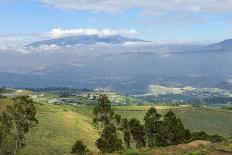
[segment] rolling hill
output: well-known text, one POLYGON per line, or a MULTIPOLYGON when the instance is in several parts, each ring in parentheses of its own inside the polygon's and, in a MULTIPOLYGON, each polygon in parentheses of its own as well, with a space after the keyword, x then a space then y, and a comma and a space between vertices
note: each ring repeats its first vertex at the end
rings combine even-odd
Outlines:
MULTIPOLYGON (((26 147, 20 150, 19 155, 36 155, 65 154, 69 154, 72 146, 76 140, 82 140, 88 147, 90 154, 98 154, 98 150, 95 145, 95 142, 99 135, 99 133, 92 124, 93 112, 92 114, 93 107, 89 106, 56 105, 43 104, 36 104, 37 116, 36 116, 40 123, 36 127, 32 128, 26 136, 26 147)), ((177 115, 183 121, 184 125, 192 131, 199 131, 203 130, 211 134, 218 134, 227 137, 230 135, 231 124, 231 112, 223 110, 216 109, 183 107, 179 106, 156 106, 160 114, 164 114, 168 110, 173 110, 177 115)), ((212 145, 207 142, 200 142, 193 142, 189 144, 182 144, 177 146, 173 146, 165 148, 148 149, 140 150, 126 150, 125 155, 131 152, 137 153, 138 154, 142 152, 146 154, 151 154, 160 152, 167 153, 171 152, 174 154, 190 152, 204 152, 206 147, 208 151, 207 153, 218 152, 224 152, 230 154, 224 150, 232 151, 232 149, 229 143, 216 144, 212 145)), ((151 106, 114 106, 113 108, 115 112, 122 115, 122 117, 131 118, 135 117, 142 121, 146 110, 151 106)), ((12 100, 8 99, 0 99, 0 110, 3 110, 6 105, 12 104, 12 100)))

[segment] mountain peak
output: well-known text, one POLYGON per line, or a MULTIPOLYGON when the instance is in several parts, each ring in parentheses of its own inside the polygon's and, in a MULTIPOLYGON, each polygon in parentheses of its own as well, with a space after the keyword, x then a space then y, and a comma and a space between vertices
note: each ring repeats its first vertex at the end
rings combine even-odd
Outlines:
POLYGON ((55 39, 46 40, 38 41, 32 43, 26 46, 31 47, 37 47, 45 45, 55 45, 59 46, 74 45, 79 44, 90 45, 98 43, 118 44, 122 44, 128 42, 148 42, 143 40, 135 38, 131 38, 118 35, 112 36, 108 36, 90 35, 81 35, 77 36, 72 36, 55 39))

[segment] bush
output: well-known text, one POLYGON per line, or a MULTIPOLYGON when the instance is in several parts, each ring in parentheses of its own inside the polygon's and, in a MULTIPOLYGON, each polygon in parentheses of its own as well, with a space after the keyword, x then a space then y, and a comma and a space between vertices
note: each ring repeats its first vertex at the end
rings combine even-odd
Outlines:
POLYGON ((79 155, 83 155, 86 154, 87 150, 86 145, 84 145, 82 141, 78 141, 73 145, 71 153, 79 155))
POLYGON ((193 132, 191 136, 191 140, 204 140, 209 141, 213 143, 221 142, 225 139, 221 136, 217 135, 211 135, 211 136, 204 132, 205 131, 201 131, 199 132, 193 132))
POLYGON ((201 132, 193 132, 191 136, 191 139, 194 140, 204 140, 208 141, 210 137, 208 134, 203 131, 199 131, 201 132))
POLYGON ((221 142, 225 139, 224 138, 218 135, 212 135, 211 137, 210 135, 209 141, 213 142, 214 143, 221 142))

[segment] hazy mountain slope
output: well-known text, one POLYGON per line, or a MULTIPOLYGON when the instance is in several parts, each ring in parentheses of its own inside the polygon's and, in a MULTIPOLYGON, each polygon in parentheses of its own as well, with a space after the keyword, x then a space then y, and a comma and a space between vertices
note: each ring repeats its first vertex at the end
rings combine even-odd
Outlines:
POLYGON ((117 44, 120 44, 128 42, 146 42, 146 41, 134 38, 130 38, 117 35, 118 36, 104 36, 92 35, 86 36, 88 35, 84 35, 80 36, 73 36, 56 39, 45 40, 39 41, 34 42, 26 46, 33 47, 37 47, 45 45, 55 45, 60 46, 73 45, 80 44, 89 45, 99 43, 117 44))
POLYGON ((144 92, 150 84, 157 83, 175 83, 179 85, 190 85, 204 87, 214 86, 219 83, 223 82, 229 78, 232 74, 231 65, 232 67, 232 51, 228 50, 210 50, 208 46, 198 45, 162 45, 144 42, 135 43, 103 44, 75 45, 55 48, 48 45, 40 47, 23 47, 15 49, 0 50, 0 85, 12 87, 43 87, 66 86, 71 86, 76 88, 85 87, 89 88, 106 87, 118 91, 126 92, 131 91, 144 92))
POLYGON ((208 48, 212 49, 213 50, 232 50, 232 39, 228 39, 226 40, 225 40, 221 42, 209 45, 208 48))

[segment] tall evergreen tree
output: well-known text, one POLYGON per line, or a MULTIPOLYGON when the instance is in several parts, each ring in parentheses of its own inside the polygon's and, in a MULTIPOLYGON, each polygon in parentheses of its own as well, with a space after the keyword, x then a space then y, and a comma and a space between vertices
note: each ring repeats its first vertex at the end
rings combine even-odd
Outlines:
POLYGON ((174 145, 178 144, 183 143, 186 141, 189 131, 185 129, 180 119, 176 118, 176 115, 171 111, 170 111, 164 116, 164 120, 160 127, 159 131, 156 138, 158 142, 159 145, 163 146, 174 145))
POLYGON ((95 105, 94 110, 93 112, 95 116, 95 119, 94 117, 93 122, 97 124, 100 123, 105 127, 106 126, 110 124, 110 123, 114 118, 114 113, 111 107, 111 103, 107 96, 105 95, 100 95, 98 98, 98 102, 96 106, 95 105))
POLYGON ((160 125, 160 119, 161 115, 157 113, 157 110, 155 108, 151 107, 147 112, 145 115, 144 119, 145 123, 145 129, 146 135, 148 142, 148 146, 150 147, 154 147, 155 145, 155 136, 159 129, 160 125))
POLYGON ((113 124, 110 124, 106 126, 105 127, 100 137, 96 142, 96 145, 102 153, 111 153, 115 151, 121 150, 122 148, 122 141, 118 138, 116 128, 113 124))
POLYGON ((131 136, 129 122, 126 118, 122 120, 121 131, 122 129, 124 140, 125 145, 126 143, 127 148, 130 148, 131 144, 130 146, 131 136))
POLYGON ((131 119, 129 122, 130 132, 133 138, 136 142, 136 148, 140 148, 146 146, 145 137, 145 132, 144 127, 140 122, 140 121, 134 118, 135 119, 131 119))

